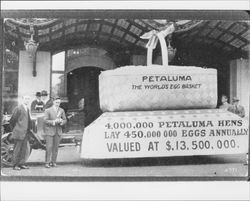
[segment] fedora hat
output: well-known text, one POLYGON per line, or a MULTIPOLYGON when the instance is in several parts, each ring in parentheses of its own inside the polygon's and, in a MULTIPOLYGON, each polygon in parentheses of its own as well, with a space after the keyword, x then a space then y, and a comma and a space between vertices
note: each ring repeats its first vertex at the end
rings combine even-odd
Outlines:
POLYGON ((41 97, 41 92, 36 92, 36 96, 39 97, 41 97))
POLYGON ((41 96, 48 96, 48 92, 45 90, 44 89, 41 93, 41 96))
POLYGON ((232 101, 235 102, 239 101, 240 99, 236 97, 233 97, 232 101))

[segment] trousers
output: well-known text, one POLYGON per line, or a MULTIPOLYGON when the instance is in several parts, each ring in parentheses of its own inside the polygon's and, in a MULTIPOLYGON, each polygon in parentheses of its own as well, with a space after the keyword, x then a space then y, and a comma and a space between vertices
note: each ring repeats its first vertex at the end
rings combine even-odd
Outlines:
POLYGON ((56 161, 58 153, 58 149, 61 138, 57 133, 56 135, 52 136, 47 135, 45 136, 46 144, 46 152, 45 161, 47 164, 51 162, 56 163, 56 161))
POLYGON ((15 139, 14 145, 13 158, 13 166, 15 166, 24 165, 24 164, 28 158, 28 157, 30 153, 30 146, 27 135, 23 140, 19 140, 15 139))

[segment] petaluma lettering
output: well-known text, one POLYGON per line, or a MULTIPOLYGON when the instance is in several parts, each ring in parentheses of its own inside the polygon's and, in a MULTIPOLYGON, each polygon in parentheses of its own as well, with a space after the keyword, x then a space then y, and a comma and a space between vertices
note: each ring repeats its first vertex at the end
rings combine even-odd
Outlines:
POLYGON ((170 121, 168 122, 158 122, 159 124, 159 128, 163 128, 164 126, 164 128, 179 127, 191 127, 189 128, 198 127, 212 127, 214 126, 212 122, 213 121, 170 121))
POLYGON ((160 82, 164 81, 162 82, 169 81, 192 81, 192 80, 191 76, 187 75, 175 75, 169 76, 171 75, 165 76, 155 75, 153 76, 142 76, 142 82, 160 82))

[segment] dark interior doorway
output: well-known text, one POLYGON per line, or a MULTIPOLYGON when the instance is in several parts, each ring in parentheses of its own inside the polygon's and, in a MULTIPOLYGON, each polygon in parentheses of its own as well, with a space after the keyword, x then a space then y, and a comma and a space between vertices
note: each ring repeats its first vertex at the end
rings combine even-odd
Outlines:
MULTIPOLYGON (((67 74, 67 83, 68 101, 69 99, 68 106, 68 110, 78 110, 79 108, 78 104, 81 99, 84 98, 85 102, 85 126, 89 125, 92 122, 101 114, 101 112, 99 104, 99 84, 98 77, 102 69, 95 67, 82 67, 72 71, 67 74)), ((77 122, 80 123, 82 122, 77 122)))

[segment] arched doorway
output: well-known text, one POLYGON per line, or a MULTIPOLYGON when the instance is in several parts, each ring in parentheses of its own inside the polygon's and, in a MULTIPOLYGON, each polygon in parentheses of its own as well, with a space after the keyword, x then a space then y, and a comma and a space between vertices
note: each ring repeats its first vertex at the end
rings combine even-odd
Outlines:
POLYGON ((87 66, 89 67, 84 67, 78 68, 67 73, 67 80, 68 104, 68 109, 71 110, 77 110, 78 108, 78 104, 81 99, 84 98, 85 102, 85 126, 89 125, 92 122, 101 114, 101 112, 99 104, 99 84, 98 77, 100 73, 103 69, 91 66, 87 66))
MULTIPOLYGON (((98 76, 102 70, 107 70, 114 69, 116 66, 112 58, 111 58, 106 50, 100 47, 93 47, 86 46, 67 50, 66 57, 65 69, 67 82, 67 91, 68 105, 67 103, 68 112, 78 110, 78 103, 83 97, 85 101, 85 126, 86 126, 93 122, 101 113, 99 102, 99 83, 98 76)), ((72 118, 69 122, 69 130, 75 130, 82 129, 82 117, 78 118, 77 116, 82 116, 82 113, 72 118)))

